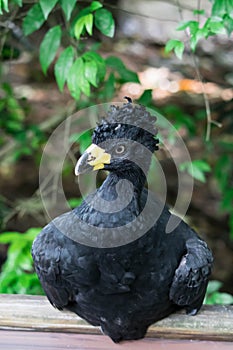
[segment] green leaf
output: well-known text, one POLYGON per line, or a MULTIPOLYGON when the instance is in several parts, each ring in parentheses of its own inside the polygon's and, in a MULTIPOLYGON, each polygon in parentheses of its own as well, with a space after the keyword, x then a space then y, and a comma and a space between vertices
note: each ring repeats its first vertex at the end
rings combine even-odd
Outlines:
POLYGON ((225 6, 225 0, 215 0, 212 8, 212 16, 221 17, 225 14, 226 11, 225 6))
POLYGON ((191 21, 184 21, 186 22, 181 21, 179 24, 179 26, 175 29, 178 31, 182 31, 188 28, 190 24, 191 21))
POLYGON ((198 40, 203 37, 206 38, 208 38, 210 34, 208 28, 207 29, 204 25, 204 27, 199 29, 198 30, 196 34, 198 36, 198 40))
POLYGON ((224 26, 222 20, 218 20, 210 19, 208 22, 208 26, 209 32, 210 30, 212 34, 219 34, 224 33, 224 26))
POLYGON ((130 70, 126 68, 124 69, 126 70, 121 71, 120 78, 121 83, 129 82, 140 83, 137 73, 130 70))
POLYGON ((181 42, 180 40, 172 39, 170 39, 166 44, 165 49, 165 53, 167 53, 171 51, 175 48, 177 44, 181 42))
POLYGON ((179 40, 174 39, 170 39, 166 44, 165 48, 165 52, 167 53, 173 50, 178 58, 181 59, 183 54, 184 48, 184 43, 179 40))
POLYGON ((222 282, 215 280, 213 280, 209 282, 207 288, 207 294, 211 294, 215 292, 219 291, 220 287, 221 289, 222 283, 222 282))
POLYGON ((184 48, 184 43, 182 42, 178 42, 180 43, 177 43, 176 47, 175 45, 174 51, 176 55, 179 59, 182 59, 184 48))
POLYGON ((82 33, 85 27, 89 35, 92 35, 93 21, 93 14, 91 13, 88 14, 79 18, 75 24, 74 29, 74 34, 76 38, 77 39, 79 40, 82 33))
POLYGON ((90 85, 85 76, 84 75, 84 63, 81 57, 76 60, 72 66, 68 75, 67 84, 72 96, 76 99, 76 100, 80 98, 80 89, 85 95, 89 96, 90 94, 90 85))
POLYGON ((79 206, 80 206, 81 202, 82 204, 83 199, 81 198, 72 198, 68 199, 68 204, 69 204, 71 208, 75 208, 79 206))
POLYGON ((2 88, 6 93, 7 95, 11 96, 13 95, 13 91, 12 87, 9 83, 3 82, 2 84, 2 88))
POLYGON ((114 94, 115 90, 115 78, 113 73, 110 73, 110 74, 106 82, 105 83, 105 90, 106 88, 105 94, 105 98, 108 100, 112 98, 114 94))
POLYGON ((230 16, 226 15, 224 17, 224 26, 226 29, 228 36, 230 36, 233 31, 233 20, 230 16))
POLYGON ((229 210, 230 208, 230 211, 233 207, 233 189, 231 188, 229 188, 227 192, 224 193, 221 201, 221 209, 225 210, 229 210))
POLYGON ((22 6, 22 0, 13 0, 11 1, 20 7, 22 6))
POLYGON ((191 35, 195 35, 196 31, 197 32, 199 28, 199 22, 197 21, 190 21, 189 30, 190 28, 190 33, 191 35))
POLYGON ((145 106, 147 106, 151 104, 152 100, 152 90, 150 89, 147 90, 146 89, 137 101, 137 103, 141 104, 145 106))
POLYGON ((89 35, 92 35, 93 27, 93 14, 88 14, 90 15, 85 16, 85 26, 87 31, 89 35))
POLYGON ((122 82, 133 82, 138 83, 140 82, 138 77, 137 73, 134 72, 126 68, 124 64, 120 58, 113 56, 108 56, 105 61, 107 65, 108 66, 114 70, 119 74, 120 80, 122 82))
POLYGON ((74 143, 79 143, 80 147, 80 149, 81 155, 86 150, 91 143, 91 133, 88 129, 87 131, 79 133, 73 133, 69 138, 69 140, 71 143, 76 142, 74 143))
POLYGON ((67 79, 69 71, 73 63, 74 57, 74 50, 72 46, 69 46, 61 53, 55 65, 55 77, 60 91, 62 92, 64 87, 64 85, 67 79))
POLYGON ((86 78, 93 86, 97 87, 97 83, 96 80, 98 68, 97 67, 97 63, 93 60, 91 61, 87 61, 86 60, 84 69, 85 73, 84 73, 86 78))
POLYGON ((229 220, 230 234, 230 238, 233 239, 233 211, 231 211, 229 220))
POLYGON ((79 18, 75 24, 74 29, 74 34, 77 40, 79 40, 82 33, 86 25, 86 16, 83 16, 79 18))
POLYGON ((191 37, 190 40, 190 47, 193 52, 195 51, 198 41, 196 37, 195 35, 195 37, 191 37))
POLYGON ((93 1, 90 6, 90 11, 92 12, 98 9, 103 7, 103 5, 98 1, 93 1))
POLYGON ((196 160, 192 161, 193 166, 197 167, 201 170, 205 172, 209 172, 211 171, 211 167, 210 166, 206 161, 202 160, 196 160))
MULTIPOLYGON (((9 12, 8 4, 8 0, 1 0, 0 3, 2 2, 2 6, 3 10, 6 10, 4 11, 9 12)), ((1 8, 1 3, 0 6, 1 8)))
POLYGON ((205 10, 202 10, 194 9, 193 12, 194 15, 205 15, 205 10))
POLYGON ((76 3, 76 0, 60 0, 60 3, 61 7, 65 14, 67 22, 70 20, 71 15, 76 3))
POLYGON ((95 25, 99 30, 102 33, 106 36, 111 37, 115 36, 114 35, 115 29, 115 25, 113 17, 111 13, 107 9, 101 8, 96 11, 94 15, 95 19, 95 25))
MULTIPOLYGON (((199 22, 197 21, 187 21, 180 25, 176 30, 181 31, 179 30, 184 30, 188 28, 189 28, 190 34, 190 45, 192 50, 194 51, 197 43, 199 39, 197 33, 199 29, 199 22)), ((180 42, 178 39, 176 44, 174 41, 173 46, 174 44, 174 50, 177 56, 177 57, 181 58, 184 48, 184 43, 183 45, 179 44, 180 42), (176 52, 177 50, 177 54, 176 52)), ((170 45, 171 47, 172 45, 172 41, 170 45)))
POLYGON ((75 16, 74 21, 75 22, 82 17, 84 17, 89 14, 90 14, 90 7, 88 6, 79 11, 77 15, 75 16))
POLYGON ((89 146, 90 146, 91 142, 91 133, 88 129, 88 131, 83 132, 80 134, 79 134, 77 142, 78 142, 80 146, 80 151, 82 155, 89 146))
POLYGON ((181 164, 180 165, 179 167, 180 171, 185 171, 185 170, 195 179, 200 181, 201 182, 206 182, 205 172, 209 172, 211 168, 210 168, 209 164, 202 160, 195 160, 191 162, 185 162, 181 164))
POLYGON ((97 80, 97 84, 104 79, 106 72, 106 67, 105 60, 97 53, 93 51, 88 51, 82 56, 85 61, 90 61, 94 60, 97 65, 97 69, 98 69, 96 78, 97 80))
POLYGON ((188 28, 190 28, 190 32, 192 28, 193 31, 196 27, 197 29, 199 25, 200 24, 196 21, 191 20, 193 21, 189 21, 181 22, 181 24, 175 29, 178 31, 182 31, 188 28))
POLYGON ((233 0, 228 0, 226 4, 227 10, 227 15, 233 19, 233 0))
POLYGON ((214 304, 221 305, 228 305, 233 304, 233 296, 231 294, 227 293, 221 293, 217 292, 219 293, 214 293, 212 296, 214 303, 214 304))
POLYGON ((43 14, 44 14, 44 18, 47 19, 48 17, 48 16, 57 3, 59 1, 57 0, 41 0, 39 1, 43 14))
POLYGON ((199 180, 199 181, 204 183, 206 182, 206 178, 204 173, 199 168, 193 167, 193 170, 190 172, 194 179, 199 180))
POLYGON ((77 94, 75 92, 77 88, 83 92, 86 96, 90 96, 90 85, 86 77, 85 76, 85 65, 83 60, 81 57, 77 59, 76 60, 72 66, 69 73, 67 83, 68 83, 68 87, 70 91, 74 91, 74 96, 72 95, 73 97, 77 94))
POLYGON ((72 97, 76 100, 79 100, 81 92, 79 86, 79 78, 77 72, 79 69, 79 59, 77 59, 73 64, 68 74, 67 81, 67 85, 72 97))
POLYGON ((45 20, 45 18, 40 5, 38 3, 34 5, 31 8, 27 13, 23 20, 23 31, 25 35, 28 35, 37 30, 42 26, 45 20))
POLYGON ((125 70, 126 67, 125 66, 121 59, 115 56, 111 56, 107 57, 105 61, 107 65, 108 66, 112 68, 118 72, 120 73, 121 71, 125 70))
POLYGON ((91 92, 90 88, 90 84, 86 78, 84 74, 84 70, 83 73, 80 77, 79 85, 80 89, 85 95, 89 97, 91 92))
POLYGON ((226 138, 226 140, 220 140, 218 143, 225 153, 226 152, 233 152, 233 141, 232 143, 229 139, 229 142, 226 138))
POLYGON ((55 26, 48 31, 44 37, 44 38, 40 46, 39 58, 43 72, 46 74, 47 70, 49 66, 52 62, 55 57, 58 48, 60 44, 62 32, 60 26, 55 26))
POLYGON ((210 33, 209 29, 204 26, 204 27, 197 30, 196 33, 191 36, 190 41, 190 46, 192 51, 195 51, 197 45, 199 40, 203 38, 208 38, 208 36, 212 34, 210 33))
POLYGON ((202 182, 206 182, 205 172, 209 172, 210 170, 210 166, 205 162, 201 160, 194 160, 192 163, 192 171, 190 167, 188 171, 194 178, 194 179, 198 180, 202 182))
POLYGON ((99 93, 99 97, 104 100, 109 100, 113 97, 115 90, 115 77, 113 73, 110 73, 110 74, 107 80, 106 80, 102 89, 99 93))
POLYGON ((43 229, 39 227, 33 227, 29 229, 25 232, 25 233, 23 237, 25 237, 23 238, 30 242, 31 241, 33 241, 40 232, 43 229))
POLYGON ((1 233, 0 238, 0 243, 3 244, 8 244, 12 243, 17 240, 20 239, 20 235, 22 235, 18 232, 3 232, 5 233, 1 233))
POLYGON ((230 156, 226 153, 219 158, 215 166, 215 175, 218 180, 219 183, 222 191, 225 191, 225 189, 227 185, 228 178, 228 174, 230 174, 229 167, 230 169, 231 160, 230 156))

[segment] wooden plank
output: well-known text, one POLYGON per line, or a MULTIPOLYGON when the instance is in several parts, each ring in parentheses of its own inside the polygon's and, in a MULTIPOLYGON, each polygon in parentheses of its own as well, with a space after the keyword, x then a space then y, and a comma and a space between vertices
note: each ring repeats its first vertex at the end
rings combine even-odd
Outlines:
POLYGON ((53 332, 53 333, 48 332, 44 333, 40 332, 10 331, 0 331, 0 348, 4 350, 52 350, 65 350, 63 349, 76 350, 131 350, 179 350, 228 350, 232 349, 232 343, 228 342, 199 341, 181 340, 175 340, 148 338, 135 341, 125 341, 115 345, 107 336, 82 334, 60 333, 53 332))
MULTIPOLYGON (((74 314, 67 311, 62 312, 55 309, 49 304, 46 297, 40 296, 14 295, 0 294, 0 329, 26 330, 39 331, 62 332, 67 332, 83 334, 101 334, 100 329, 90 325, 74 314)), ((233 306, 203 306, 200 312, 194 317, 186 315, 183 311, 173 314, 151 326, 148 331, 147 336, 152 338, 156 337, 184 339, 189 339, 233 341, 233 306)))

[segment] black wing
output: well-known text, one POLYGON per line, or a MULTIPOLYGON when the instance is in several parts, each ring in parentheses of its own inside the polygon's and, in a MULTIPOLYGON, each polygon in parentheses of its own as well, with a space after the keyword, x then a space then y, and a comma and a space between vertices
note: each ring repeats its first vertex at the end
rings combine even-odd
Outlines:
MULTIPOLYGON (((51 237, 47 237, 47 232, 43 230, 37 237, 34 242, 32 248, 32 255, 34 262, 35 270, 38 276, 41 283, 42 287, 50 302, 53 306, 61 310, 65 306, 68 304, 70 298, 70 294, 67 288, 66 288, 59 283, 60 271, 59 265, 60 261, 61 247, 55 247, 54 242, 51 242, 51 237)), ((54 237, 52 230, 51 231, 52 237, 54 237)))
POLYGON ((205 294, 206 289, 208 282, 208 277, 210 274, 213 261, 212 255, 205 242, 198 238, 189 238, 186 243, 186 254, 182 258, 178 267, 175 272, 175 274, 170 290, 170 299, 175 303, 180 306, 184 306, 189 314, 195 314, 200 308, 202 304, 205 294))
POLYGON ((62 233, 51 223, 45 227, 35 240, 32 247, 32 255, 34 262, 36 272, 40 280, 42 286, 51 304, 58 309, 62 309, 74 301, 75 301, 80 291, 83 292, 87 287, 90 288, 95 285, 99 277, 99 271, 96 265, 94 256, 92 251, 72 240, 62 233))

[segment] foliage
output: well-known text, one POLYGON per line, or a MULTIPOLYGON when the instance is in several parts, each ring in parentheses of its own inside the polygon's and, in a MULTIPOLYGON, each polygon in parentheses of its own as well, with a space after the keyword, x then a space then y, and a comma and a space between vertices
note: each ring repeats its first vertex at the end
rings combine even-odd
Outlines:
MULTIPOLYGON (((45 24, 50 24, 50 17, 52 17, 55 10, 63 14, 64 22, 57 24, 54 16, 52 21, 54 25, 47 31, 40 45, 39 52, 39 58, 42 70, 46 75, 51 64, 55 61, 54 72, 59 89, 62 92, 66 83, 72 97, 76 100, 80 100, 81 94, 90 97, 93 89, 98 88, 100 92, 99 95, 100 99, 111 98, 114 92, 116 82, 121 83, 128 81, 139 82, 136 73, 131 71, 125 67, 122 61, 116 57, 112 57, 105 60, 97 51, 99 45, 93 45, 93 47, 88 47, 89 43, 85 39, 98 32, 107 37, 113 38, 115 30, 115 22, 111 12, 103 6, 101 2, 97 1, 93 1, 83 8, 82 4, 74 0, 69 1, 63 0, 40 0, 30 7, 23 19, 22 27, 25 35, 30 35, 45 24), (110 68, 107 72, 107 67, 110 68)), ((6 0, 0 2, 0 10, 9 11, 6 0)), ((17 0, 10 2, 12 6, 22 6, 24 2, 17 0)))
MULTIPOLYGON (((179 23, 177 30, 180 31, 185 31, 189 39, 189 45, 192 51, 195 52, 198 42, 202 39, 206 39, 211 36, 219 34, 227 34, 229 37, 233 31, 233 0, 211 0, 212 4, 211 16, 206 16, 205 11, 201 9, 194 10, 194 15, 197 16, 197 20, 191 20, 179 23), (199 23, 204 21, 203 26, 199 23)), ((226 150, 231 153, 233 148, 232 141, 226 142, 220 144, 220 154, 223 153, 216 161, 214 167, 214 174, 218 182, 222 197, 220 205, 221 209, 229 215, 230 236, 233 240, 233 198, 232 181, 233 167, 231 163, 231 155, 226 155, 226 150)), ((206 160, 196 160, 191 164, 182 164, 181 169, 187 171, 200 181, 205 182, 205 173, 210 171, 210 166, 206 160)), ((174 50, 177 57, 181 59, 186 45, 180 40, 172 39, 167 42, 165 49, 165 53, 174 50)), ((211 119, 208 123, 213 123, 211 119)), ((211 140, 209 144, 213 146, 211 140)))
MULTIPOLYGON (((209 177, 216 178, 221 194, 220 209, 229 216, 229 235, 232 240, 233 238, 233 192, 232 188, 233 170, 232 158, 233 152, 233 144, 231 135, 227 136, 226 133, 224 140, 219 141, 217 146, 211 139, 206 146, 205 155, 204 159, 197 159, 180 164, 180 171, 188 172, 194 179, 204 183, 208 182, 206 176, 209 173, 209 177), (213 152, 214 147, 218 147, 218 153, 213 152), (213 153, 217 155, 213 160, 213 153)), ((204 111, 200 111, 192 116, 191 116, 186 113, 178 106, 170 105, 159 109, 154 107, 152 99, 152 90, 145 90, 137 102, 155 110, 156 113, 166 115, 168 119, 172 121, 174 126, 178 131, 183 128, 185 128, 189 139, 197 136, 198 132, 196 125, 202 121, 204 115, 204 111)), ((173 143, 174 135, 168 135, 169 142, 173 143)), ((162 140, 162 135, 158 137, 162 140)))
POLYGON ((35 238, 41 229, 39 228, 32 228, 23 234, 18 232, 5 232, 0 235, 0 244, 9 244, 7 255, 7 259, 3 266, 0 275, 0 293, 27 294, 44 294, 41 287, 37 276, 33 269, 33 263, 31 255, 31 249, 32 243, 35 238))
POLYGON ((91 134, 90 130, 87 130, 87 131, 80 133, 74 133, 70 136, 69 140, 71 143, 76 142, 79 144, 79 149, 81 153, 85 153, 84 152, 91 143, 91 134))
POLYGON ((111 66, 112 70, 120 71, 121 77, 124 81, 138 81, 137 75, 126 68, 120 59, 115 58, 115 62, 103 59, 100 54, 96 52, 95 48, 86 49, 86 43, 82 39, 88 36, 93 36, 94 29, 99 31, 102 35, 112 38, 115 31, 115 22, 111 12, 105 8, 101 2, 97 1, 93 1, 87 6, 83 8, 77 1, 59 1, 57 0, 49 1, 40 0, 39 3, 34 4, 27 13, 23 20, 23 28, 25 35, 29 35, 40 28, 48 19, 54 8, 62 10, 64 17, 64 22, 65 28, 60 25, 56 25, 49 29, 45 35, 40 45, 40 61, 43 72, 46 74, 51 63, 56 59, 54 70, 57 83, 60 91, 62 92, 66 83, 71 95, 75 100, 79 100, 82 93, 90 98, 93 88, 101 88, 105 81, 109 88, 104 91, 100 91, 100 97, 106 97, 111 98, 114 92, 115 76, 114 72, 106 76, 107 66, 111 66), (68 38, 68 44, 65 48, 63 42, 67 42, 68 38))
MULTIPOLYGON (((18 133, 22 131, 23 127, 23 122, 25 118, 25 113, 22 107, 15 97, 13 91, 11 87, 8 83, 3 82, 0 87, 1 100, 0 103, 0 116, 1 114, 0 125, 1 129, 5 129, 6 134, 11 134, 15 136, 17 136, 18 133)), ((2 143, 3 141, 1 138, 0 142, 2 143)))
POLYGON ((9 12, 8 4, 8 0, 1 0, 0 3, 0 14, 3 14, 3 10, 7 12, 9 12))
POLYGON ((170 39, 167 43, 165 47, 165 53, 167 53, 173 50, 175 50, 174 51, 176 55, 179 59, 182 59, 182 57, 185 46, 183 42, 179 40, 175 39, 170 39))
POLYGON ((68 203, 72 209, 73 208, 78 207, 81 203, 82 202, 82 198, 70 198, 69 200, 68 198, 68 203))
POLYGON ((181 171, 185 171, 195 179, 200 181, 204 183, 206 182, 206 178, 205 173, 210 172, 211 169, 209 164, 206 161, 198 159, 191 162, 185 162, 181 164, 180 165, 180 169, 181 171))
POLYGON ((28 109, 28 103, 23 99, 17 99, 15 95, 11 86, 5 82, 0 83, 0 94, 1 98, 0 105, 0 127, 1 131, 0 138, 0 146, 2 146, 9 141, 9 137, 12 137, 18 146, 12 155, 12 160, 16 160, 23 155, 29 155, 39 148, 44 139, 44 135, 38 127, 37 125, 26 123, 26 117, 28 109), (29 138, 26 136, 30 136, 29 138))
POLYGON ((228 142, 222 144, 223 149, 224 153, 220 156, 216 163, 215 170, 215 176, 218 182, 219 188, 222 195, 220 205, 220 209, 224 212, 229 214, 229 218, 230 236, 233 240, 233 186, 232 188, 233 170, 232 157, 233 149, 233 143, 228 142), (232 146, 231 151, 229 150, 229 146, 232 146), (224 152, 228 150, 228 154, 224 152))
POLYGON ((233 304, 233 295, 232 295, 228 293, 221 292, 219 291, 222 286, 222 283, 219 281, 212 280, 214 281, 210 281, 207 288, 206 295, 204 300, 204 304, 211 305, 217 305, 215 304, 226 305, 233 304))
MULTIPOLYGON (((85 40, 87 36, 100 35, 113 37, 115 29, 115 23, 112 14, 98 1, 92 1, 86 5, 73 0, 55 0, 47 1, 41 0, 29 5, 25 2, 15 0, 9 1, 0 1, 0 10, 6 12, 3 20, 8 23, 7 18, 14 21, 13 14, 17 12, 17 7, 27 6, 22 8, 20 19, 23 27, 24 35, 29 35, 39 29, 45 24, 49 27, 46 31, 39 48, 39 58, 43 73, 47 74, 50 67, 54 61, 54 74, 59 89, 62 93, 66 84, 72 97, 79 102, 79 108, 84 108, 96 101, 105 101, 112 98, 116 90, 122 83, 130 81, 139 82, 137 74, 129 70, 119 58, 111 56, 105 60, 98 51, 100 43, 93 37, 91 46, 89 41, 85 40), (98 89, 96 93, 92 94, 93 89, 98 89), (62 14, 64 18, 61 22, 62 14)), ((29 105, 25 99, 18 98, 9 83, 2 82, 0 86, 0 125, 1 129, 0 144, 3 148, 2 153, 8 155, 4 158, 7 162, 17 160, 24 155, 37 155, 41 150, 45 137, 39 126, 29 123, 27 119, 29 105), (8 151, 8 144, 12 145, 12 151, 8 151)), ((7 60, 15 57, 12 51, 4 56, 7 60)), ((80 143, 82 151, 87 142, 81 138, 80 143)), ((7 31, 1 34, 6 35, 7 31)))
MULTIPOLYGON (((177 31, 186 31, 189 37, 189 44, 192 51, 195 51, 196 47, 198 43, 201 39, 206 39, 211 36, 219 34, 223 34, 227 33, 229 37, 233 31, 233 0, 211 0, 212 4, 213 2, 211 15, 205 19, 204 25, 199 24, 201 19, 206 17, 205 11, 201 9, 195 10, 194 13, 198 18, 198 20, 192 20, 181 22, 177 28, 177 31)), ((165 52, 169 52, 173 50, 178 58, 182 59, 182 55, 185 48, 185 45, 181 40, 172 39, 167 42, 165 49, 165 52)))

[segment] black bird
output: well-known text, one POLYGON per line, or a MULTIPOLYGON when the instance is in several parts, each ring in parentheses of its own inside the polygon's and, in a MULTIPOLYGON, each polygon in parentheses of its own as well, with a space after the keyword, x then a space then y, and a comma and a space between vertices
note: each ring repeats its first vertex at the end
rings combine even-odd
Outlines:
POLYGON ((168 222, 173 217, 166 206, 161 204, 156 197, 145 187, 146 175, 150 165, 152 153, 158 149, 158 142, 156 138, 155 117, 150 115, 143 106, 134 105, 129 101, 121 107, 111 106, 107 116, 94 130, 92 144, 80 158, 75 169, 76 175, 94 170, 103 169, 108 170, 109 174, 100 188, 86 198, 81 205, 73 210, 58 217, 48 224, 37 237, 33 243, 32 252, 36 271, 46 294, 52 305, 60 310, 65 309, 71 310, 93 325, 101 327, 102 331, 114 341, 137 339, 144 337, 148 326, 183 307, 189 315, 195 315, 202 305, 213 261, 212 255, 205 242, 183 221, 169 233, 165 233, 168 222))

